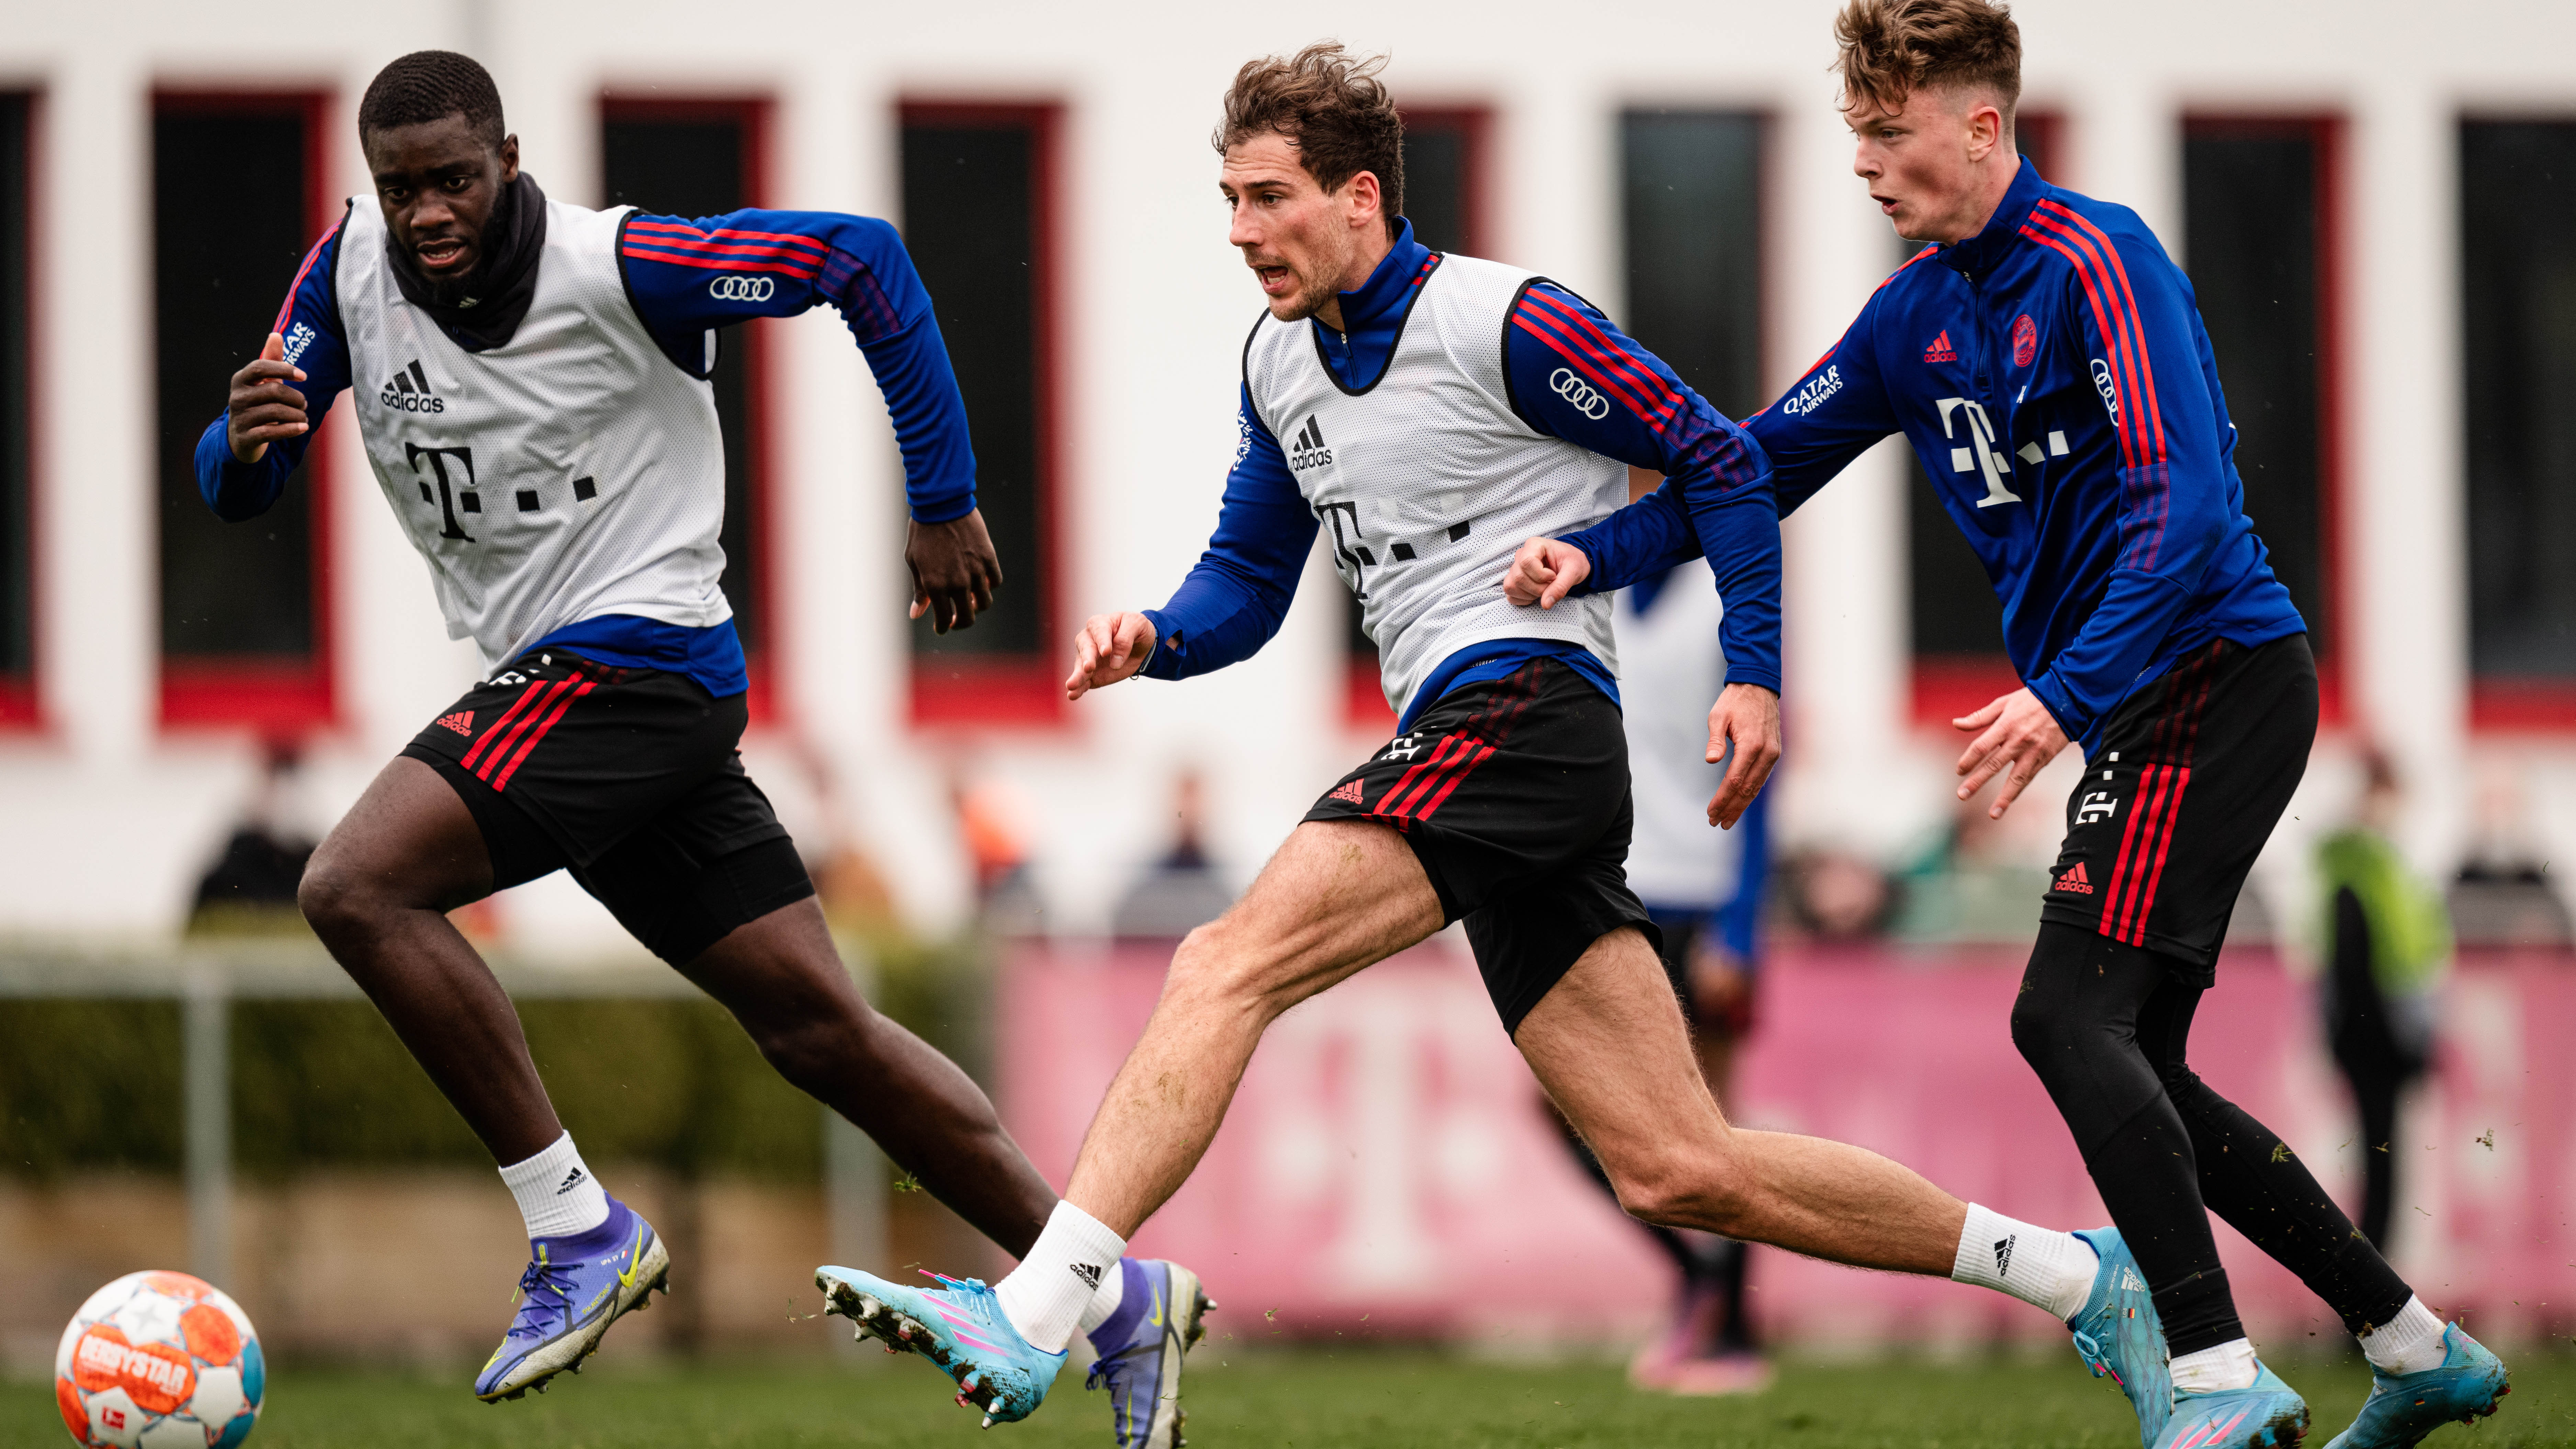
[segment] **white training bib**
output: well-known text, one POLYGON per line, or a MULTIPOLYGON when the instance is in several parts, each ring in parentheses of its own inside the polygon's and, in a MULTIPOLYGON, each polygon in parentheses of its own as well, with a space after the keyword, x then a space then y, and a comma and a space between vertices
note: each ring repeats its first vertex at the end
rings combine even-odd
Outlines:
POLYGON ((1532 429, 1512 407, 1502 348, 1509 314, 1534 274, 1475 258, 1443 255, 1420 283, 1383 372, 1361 390, 1347 388, 1331 373, 1309 320, 1283 324, 1265 314, 1247 342, 1243 373, 1253 408, 1280 443, 1304 497, 1328 531, 1337 569, 1362 606, 1364 627, 1379 647, 1384 694, 1398 715, 1441 660, 1471 644, 1505 638, 1560 640, 1585 647, 1617 674, 1608 598, 1569 598, 1548 611, 1509 603, 1501 579, 1520 542, 1588 527, 1626 502, 1626 465, 1532 429))
POLYGON ((627 613, 687 627, 710 627, 731 617, 721 589, 724 455, 710 384, 686 375, 660 351, 636 314, 620 273, 616 237, 627 207, 604 213, 551 201, 531 309, 505 346, 469 353, 401 295, 387 251, 387 230, 373 196, 353 200, 339 250, 334 282, 352 369, 352 404, 372 467, 395 514, 430 569, 451 638, 473 637, 489 671, 560 628, 596 616, 627 613))

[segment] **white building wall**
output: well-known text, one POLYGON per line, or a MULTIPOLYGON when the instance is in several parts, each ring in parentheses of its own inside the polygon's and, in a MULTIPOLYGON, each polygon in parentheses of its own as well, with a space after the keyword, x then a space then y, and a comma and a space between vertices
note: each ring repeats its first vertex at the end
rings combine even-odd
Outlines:
MULTIPOLYGON (((1492 106, 1498 251, 1619 307, 1616 113, 1630 103, 1756 107, 1772 115, 1768 375, 1781 384, 1832 341, 1886 268, 1892 245, 1853 177, 1831 95, 1831 0, 1719 5, 1648 0, 1579 13, 1537 4, 1321 3, 1293 17, 1181 4, 904 6, 748 0, 721 15, 668 0, 531 0, 312 12, 284 30, 175 0, 11 8, 0 32, 0 76, 39 88, 39 534, 42 730, 0 735, 0 932, 158 939, 175 929, 196 875, 251 783, 256 752, 247 738, 162 732, 156 721, 148 106, 155 85, 324 86, 336 96, 330 166, 343 191, 365 186, 350 117, 373 70, 408 48, 474 45, 498 75, 529 168, 558 196, 595 201, 600 92, 770 96, 776 201, 891 215, 897 203, 895 108, 900 98, 1053 100, 1065 106, 1062 613, 1159 603, 1203 544, 1231 446, 1237 348, 1258 302, 1226 246, 1206 138, 1219 92, 1241 59, 1325 35, 1392 52, 1400 95, 1492 106)), ((2075 185, 2129 203, 2178 240, 2180 115, 2190 107, 2330 109, 2349 116, 2344 589, 2349 723, 2401 745, 2420 782, 2410 844, 2439 867, 2463 839, 2471 774, 2502 761, 2521 774, 2535 832, 2563 859, 2575 842, 2576 752, 2565 740, 2486 741, 2467 730, 2453 127, 2467 106, 2576 113, 2576 10, 2539 2, 2461 7, 2177 0, 2152 13, 2059 0, 2021 0, 2031 98, 2068 114, 2075 185)), ((818 316, 776 327, 774 441, 784 709, 747 752, 794 827, 863 841, 924 925, 955 920, 967 896, 947 787, 959 771, 1007 780, 1025 801, 1039 881, 1064 931, 1097 929, 1127 874, 1163 845, 1173 772, 1193 764, 1208 774, 1217 850, 1246 877, 1318 790, 1369 744, 1342 725, 1339 604, 1319 567, 1281 639, 1251 663, 1190 685, 1131 684, 1083 702, 1058 730, 920 733, 907 725, 899 466, 872 383, 837 323, 818 316), (838 787, 821 794, 804 761, 820 760, 838 787)), ((1902 459, 1869 455, 1788 527, 1791 754, 1783 780, 1786 836, 1887 852, 1944 817, 1953 741, 1908 719, 1902 459)), ((343 415, 331 421, 342 728, 316 745, 309 810, 327 824, 398 745, 473 675, 470 648, 444 640, 418 562, 393 528, 343 415)), ((504 910, 524 944, 576 953, 614 948, 614 929, 560 880, 524 890, 504 910)), ((2304 835, 2338 811, 2347 743, 2330 738, 2264 869, 2286 891, 2304 835)), ((2055 835, 2056 788, 2015 812, 2026 849, 2055 835)))

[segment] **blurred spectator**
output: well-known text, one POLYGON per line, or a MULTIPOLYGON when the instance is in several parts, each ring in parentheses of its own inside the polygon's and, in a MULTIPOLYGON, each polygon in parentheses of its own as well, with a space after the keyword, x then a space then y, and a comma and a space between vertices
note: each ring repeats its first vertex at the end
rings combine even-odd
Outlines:
POLYGON ((998 935, 1032 935, 1044 933, 1042 908, 1028 873, 1024 815, 1018 798, 1005 783, 991 779, 970 781, 962 775, 952 777, 951 795, 973 878, 979 920, 983 928, 998 935))
POLYGON ((2031 901, 2046 890, 2046 871, 2011 857, 2005 823, 1992 819, 1984 801, 1958 802, 1934 838, 1898 871, 1894 881, 1899 905, 1891 930, 1909 941, 2001 940, 2025 942, 2031 938, 2031 901))
POLYGON ((290 824, 293 791, 300 774, 300 749, 292 740, 274 739, 264 742, 259 776, 240 818, 215 861, 199 881, 186 930, 191 934, 293 933, 305 930, 296 899, 300 879, 318 843, 290 824))
POLYGON ((2525 814, 2526 792, 2517 768, 2499 761, 2481 773, 2471 849, 2450 892, 2450 907, 2458 939, 2464 943, 2496 945, 2576 945, 2576 924, 2546 877, 2546 865, 2532 846, 2525 814))
POLYGON ((811 784, 822 826, 806 838, 821 842, 809 851, 805 862, 830 928, 880 943, 903 934, 903 925, 889 885, 872 858, 852 840, 847 821, 860 817, 845 809, 837 775, 820 749, 801 739, 794 750, 811 784))
POLYGON ((1178 941, 1196 927, 1216 918, 1232 903, 1233 895, 1212 866, 1204 846, 1204 783, 1196 769, 1185 769, 1176 779, 1174 789, 1175 832, 1172 845, 1127 892, 1113 912, 1112 933, 1123 940, 1178 941))
POLYGON ((2434 1038, 2436 989, 2450 962, 2451 936, 2449 918, 2436 888, 2413 872, 2387 837, 2402 797, 2394 771, 2386 757, 2374 748, 2365 756, 2366 784, 2355 822, 2327 836, 2318 846, 2317 865, 2325 908, 2326 972, 2321 996, 2329 1048, 2353 1092, 2361 1115, 2365 1194, 2359 1222, 2362 1233, 2384 1254, 2394 1194, 2397 1155, 2392 1150, 2399 1094, 2429 1063, 2434 1038))
MULTIPOLYGON (((1760 959, 1757 931, 1768 868, 1771 790, 1759 795, 1731 832, 1711 828, 1704 812, 1724 773, 1704 760, 1708 712, 1726 678, 1717 635, 1722 611, 1706 563, 1693 561, 1627 589, 1615 599, 1615 627, 1623 662, 1622 701, 1633 785, 1634 823, 1627 878, 1662 934, 1662 960, 1692 1033, 1701 1074, 1723 1110, 1731 1107, 1731 1069, 1736 1050, 1753 1026, 1760 959)), ((1767 1387, 1773 1375, 1746 1309, 1746 1244, 1711 1234, 1640 1224, 1672 1261, 1678 1277, 1671 1325, 1633 1359, 1629 1375, 1639 1387, 1692 1396, 1752 1393, 1767 1387)), ((1607 1193, 1610 1181, 1577 1135, 1559 1119, 1566 1140, 1592 1179, 1607 1193)))
POLYGON ((1817 940, 1846 942, 1874 939, 1886 934, 1900 903, 1898 890, 1885 872, 1866 859, 1841 849, 1825 848, 1790 853, 1780 861, 1781 886, 1788 920, 1804 935, 1817 940))

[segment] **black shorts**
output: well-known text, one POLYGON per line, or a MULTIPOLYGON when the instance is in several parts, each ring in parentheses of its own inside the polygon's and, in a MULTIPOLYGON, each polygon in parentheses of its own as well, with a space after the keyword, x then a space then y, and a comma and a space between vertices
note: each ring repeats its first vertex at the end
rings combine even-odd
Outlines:
POLYGON ((1746 989, 1720 1016, 1712 1017, 1701 1011, 1691 978, 1693 963, 1704 942, 1714 945, 1718 930, 1716 914, 1704 911, 1675 911, 1649 907, 1649 914, 1661 933, 1660 960, 1686 1020, 1696 1035, 1739 1040, 1749 1035, 1756 1024, 1761 972, 1753 962, 1739 963, 1746 989))
POLYGON ((2173 958, 2183 979, 2205 987, 2214 982, 2214 964, 2243 882, 2303 775, 2318 722, 2318 679, 2307 636, 2300 634, 2251 648, 2221 639, 2195 651, 2120 705, 2067 802, 2067 834, 2043 903, 2042 919, 2087 929, 2173 958))
POLYGON ((1464 919, 1475 958, 1507 1032, 1516 1027, 1594 941, 1619 927, 1634 926, 1659 947, 1660 935, 1624 878, 1633 817, 1624 728, 1618 706, 1571 668, 1540 658, 1504 679, 1462 686, 1441 697, 1418 721, 1320 799, 1304 820, 1366 820, 1390 825, 1404 834, 1438 894, 1446 922, 1464 919))
POLYGON ((656 956, 684 965, 734 928, 813 893, 813 887, 770 803, 743 770, 736 747, 748 720, 745 696, 716 699, 685 674, 603 665, 557 648, 524 656, 456 701, 401 751, 438 769, 463 800, 482 831, 497 891, 564 868, 656 956))

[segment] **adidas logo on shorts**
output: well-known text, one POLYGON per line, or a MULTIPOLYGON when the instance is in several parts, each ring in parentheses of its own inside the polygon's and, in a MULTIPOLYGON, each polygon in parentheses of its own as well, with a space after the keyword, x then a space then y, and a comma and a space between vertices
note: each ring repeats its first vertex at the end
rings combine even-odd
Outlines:
POLYGON ((452 713, 437 720, 436 724, 450 729, 462 736, 471 737, 473 730, 473 711, 468 710, 452 713))
POLYGON ((1330 793, 1329 799, 1355 804, 1365 804, 1365 798, 1361 782, 1355 779, 1345 783, 1330 793))
POLYGON ((2094 889, 2090 883, 2084 862, 2078 861, 2072 868, 2059 877, 2052 886, 2052 892, 2059 893, 2090 895, 2094 893, 2094 889))

